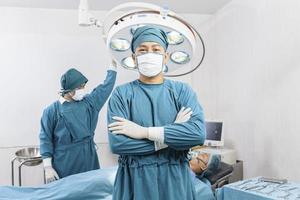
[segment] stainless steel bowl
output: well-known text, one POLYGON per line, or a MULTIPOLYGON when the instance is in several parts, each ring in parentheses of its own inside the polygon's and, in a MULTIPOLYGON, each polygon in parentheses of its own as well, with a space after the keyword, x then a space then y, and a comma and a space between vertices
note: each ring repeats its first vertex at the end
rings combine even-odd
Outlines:
POLYGON ((30 148, 26 148, 18 150, 15 154, 19 162, 27 161, 29 162, 24 163, 24 165, 29 166, 33 166, 38 165, 42 162, 42 158, 41 157, 39 148, 29 147, 30 148))

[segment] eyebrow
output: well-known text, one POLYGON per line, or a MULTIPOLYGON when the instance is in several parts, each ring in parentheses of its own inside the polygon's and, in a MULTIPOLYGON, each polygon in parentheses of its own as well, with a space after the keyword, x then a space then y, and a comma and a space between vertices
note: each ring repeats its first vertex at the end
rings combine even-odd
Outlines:
MULTIPOLYGON (((149 48, 158 47, 162 47, 158 44, 154 44, 149 48)), ((148 48, 148 46, 146 45, 141 45, 137 48, 148 48)))
POLYGON ((154 45, 151 46, 153 47, 162 47, 158 44, 154 44, 154 45))
POLYGON ((137 48, 148 48, 148 46, 146 45, 141 45, 137 48))

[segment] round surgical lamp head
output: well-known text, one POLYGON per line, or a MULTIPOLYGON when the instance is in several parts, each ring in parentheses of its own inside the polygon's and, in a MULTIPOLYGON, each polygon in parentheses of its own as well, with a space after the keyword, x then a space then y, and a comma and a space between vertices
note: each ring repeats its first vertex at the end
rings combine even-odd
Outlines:
POLYGON ((121 38, 118 38, 111 40, 110 45, 110 49, 114 50, 115 51, 122 52, 128 50, 130 48, 130 44, 128 40, 121 38))
POLYGON ((170 31, 172 32, 168 32, 167 35, 168 43, 171 45, 177 45, 181 44, 184 40, 184 36, 180 33, 175 31, 170 31))
POLYGON ((161 29, 167 33, 167 37, 169 44, 167 51, 171 57, 164 68, 165 76, 179 76, 189 74, 198 68, 201 64, 204 58, 205 53, 205 49, 203 41, 200 35, 194 27, 177 14, 167 9, 153 4, 137 2, 127 2, 129 3, 120 4, 109 11, 104 20, 101 24, 102 32, 106 45, 112 56, 120 65, 127 69, 134 70, 138 70, 133 60, 130 45, 132 39, 132 35, 137 28, 147 25, 153 25, 161 29))
POLYGON ((133 59, 132 56, 128 56, 130 57, 126 57, 122 59, 121 64, 124 68, 133 70, 137 68, 136 67, 133 59))
POLYGON ((185 64, 189 62, 190 61, 190 57, 189 54, 183 51, 175 51, 177 52, 173 52, 171 55, 171 59, 174 63, 181 64, 185 64))

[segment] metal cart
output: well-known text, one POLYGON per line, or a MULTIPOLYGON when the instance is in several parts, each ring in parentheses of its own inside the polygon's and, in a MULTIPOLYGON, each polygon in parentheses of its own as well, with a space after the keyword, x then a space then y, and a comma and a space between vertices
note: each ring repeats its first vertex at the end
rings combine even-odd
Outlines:
POLYGON ((11 161, 11 172, 12 184, 14 187, 14 164, 16 160, 19 162, 18 169, 18 174, 19 186, 22 186, 22 166, 30 166, 30 167, 39 165, 42 163, 42 159, 41 157, 39 148, 31 147, 27 148, 26 148, 18 150, 15 154, 16 157, 11 161))

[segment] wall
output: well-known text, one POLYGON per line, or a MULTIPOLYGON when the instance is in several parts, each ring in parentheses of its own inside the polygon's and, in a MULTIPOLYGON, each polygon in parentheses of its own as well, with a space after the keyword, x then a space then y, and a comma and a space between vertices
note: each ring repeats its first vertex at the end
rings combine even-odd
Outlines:
MULTIPOLYGON (((197 93, 206 113, 206 118, 224 120, 225 126, 224 132, 226 146, 237 149, 239 159, 243 160, 245 165, 244 169, 246 178, 260 175, 300 180, 300 175, 297 170, 300 163, 300 150, 298 144, 300 140, 299 132, 300 126, 298 122, 300 110, 299 105, 300 96, 298 87, 300 71, 299 65, 300 29, 299 1, 293 0, 284 1, 280 0, 273 1, 263 0, 234 0, 213 16, 206 16, 194 14, 185 15, 187 19, 197 26, 204 39, 206 46, 206 55, 203 65, 192 75, 180 79, 192 84, 197 93)), ((16 150, 25 146, 33 146, 38 145, 39 120, 43 108, 54 100, 58 98, 59 82, 60 75, 70 67, 75 67, 84 72, 89 79, 89 90, 105 78, 105 68, 109 63, 103 42, 95 28, 81 28, 77 26, 77 12, 70 10, 27 9, 17 8, 8 8, 0 7, 0 51, 1 55, 0 68, 2 91, 0 102, 0 185, 10 185, 10 162, 16 150)), ((106 118, 106 105, 100 113, 99 123, 96 133, 96 141, 100 147, 99 152, 100 162, 103 167, 114 165, 117 157, 110 153, 105 132, 106 118)), ((41 174, 43 168, 36 169, 24 168, 24 185, 36 185, 42 182, 41 174)), ((129 81, 138 76, 134 73, 120 69, 117 85, 129 81)), ((100 19, 104 16, 105 12, 95 12, 96 16, 100 19)))
MULTIPOLYGON (((40 117, 43 109, 48 105, 58 98, 57 92, 60 88, 59 81, 61 74, 71 67, 75 67, 81 71, 89 78, 88 89, 90 90, 104 79, 106 74, 106 66, 111 62, 108 58, 108 54, 105 50, 105 45, 96 28, 82 28, 77 25, 77 10, 71 10, 34 9, 24 8, 12 8, 0 7, 0 22, 1 26, 0 33, 0 68, 2 91, 0 102, 0 157, 1 161, 0 170, 0 185, 6 185, 10 184, 10 161, 14 156, 14 152, 19 149, 28 146, 37 146, 39 142, 38 138, 40 117)), ((100 112, 99 122, 96 132, 95 139, 100 149, 98 151, 101 167, 111 166, 116 164, 116 156, 111 154, 107 143, 106 124, 106 104, 100 112)), ((36 168, 24 168, 24 185, 36 185, 42 183, 42 168, 40 166, 36 168)), ((120 68, 118 75, 117 85, 123 83, 133 80, 137 77, 137 73, 128 71, 120 68)), ((192 22, 198 24, 207 19, 207 16, 192 14, 186 14, 185 17, 192 22)), ((104 16, 105 12, 98 11, 94 13, 100 21, 104 16)), ((179 79, 191 84, 191 77, 187 76, 179 79)))
POLYGON ((298 121, 300 117, 300 92, 299 88, 300 82, 300 62, 299 58, 300 42, 300 2, 296 0, 247 0, 243 1, 233 0, 221 10, 214 15, 201 26, 207 46, 207 55, 201 70, 196 71, 192 77, 192 82, 199 95, 201 95, 207 118, 224 120, 225 130, 225 142, 226 146, 237 149, 239 159, 244 161, 245 177, 263 176, 285 178, 298 181, 300 180, 299 166, 300 162, 300 150, 299 146, 300 136, 300 125, 298 121))

